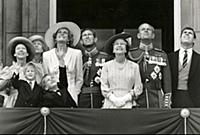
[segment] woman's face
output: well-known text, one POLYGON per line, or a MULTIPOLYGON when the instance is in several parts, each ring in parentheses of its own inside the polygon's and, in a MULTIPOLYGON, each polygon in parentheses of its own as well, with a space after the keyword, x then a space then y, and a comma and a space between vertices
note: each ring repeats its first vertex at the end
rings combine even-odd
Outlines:
POLYGON ((119 39, 115 40, 115 42, 113 44, 113 53, 118 54, 123 54, 121 53, 125 54, 127 52, 126 49, 127 42, 124 41, 124 39, 119 39))
POLYGON ((19 59, 23 59, 27 57, 29 54, 28 54, 26 46, 23 44, 19 44, 15 47, 15 51, 14 56, 19 59))
POLYGON ((40 40, 37 40, 33 41, 33 44, 35 49, 35 53, 43 53, 44 49, 43 51, 43 44, 40 40))
POLYGON ((63 28, 59 29, 56 35, 55 41, 58 43, 61 42, 59 43, 64 43, 62 42, 67 43, 69 40, 69 31, 67 29, 63 28))

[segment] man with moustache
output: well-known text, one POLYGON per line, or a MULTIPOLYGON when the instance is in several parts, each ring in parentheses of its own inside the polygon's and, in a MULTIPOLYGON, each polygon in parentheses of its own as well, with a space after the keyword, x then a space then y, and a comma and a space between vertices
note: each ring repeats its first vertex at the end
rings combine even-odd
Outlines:
POLYGON ((140 43, 138 47, 129 50, 129 58, 133 61, 138 63, 140 68, 140 72, 143 85, 143 93, 141 94, 136 102, 143 108, 170 108, 171 98, 171 78, 170 69, 169 67, 167 55, 163 50, 155 48, 153 45, 153 40, 155 36, 154 29, 150 24, 144 23, 139 26, 138 31, 137 37, 140 41, 140 43))
POLYGON ((81 42, 83 49, 84 47, 83 56, 83 85, 82 87, 80 95, 79 93, 78 107, 83 108, 98 108, 102 107, 102 102, 104 98, 103 97, 101 93, 100 86, 100 77, 102 65, 108 60, 108 54, 104 52, 99 51, 97 48, 96 44, 98 39, 97 38, 96 33, 93 29, 87 28, 86 28, 81 31, 81 35, 80 44, 81 42))
POLYGON ((172 107, 175 108, 196 107, 200 107, 200 99, 199 101, 200 95, 200 90, 199 92, 200 84, 200 55, 196 52, 193 50, 194 42, 196 38, 196 35, 194 29, 190 27, 186 27, 182 29, 180 39, 180 49, 175 52, 170 53, 168 56, 171 70, 172 80, 172 107))

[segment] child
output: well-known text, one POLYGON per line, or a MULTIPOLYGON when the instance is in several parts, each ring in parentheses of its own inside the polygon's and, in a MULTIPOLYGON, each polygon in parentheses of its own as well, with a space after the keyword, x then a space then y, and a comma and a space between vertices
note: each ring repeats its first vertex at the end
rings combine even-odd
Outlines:
POLYGON ((65 67, 63 56, 60 56, 64 54, 63 53, 62 51, 61 54, 57 54, 59 61, 59 81, 57 84, 56 78, 48 74, 44 75, 44 76, 41 81, 41 85, 44 90, 45 88, 45 91, 43 93, 43 101, 42 106, 51 107, 77 107, 76 103, 75 102, 71 96, 67 89, 68 87, 67 78, 66 69, 66 65, 65 67))
POLYGON ((39 107, 42 100, 42 91, 43 91, 42 87, 37 84, 36 79, 36 69, 35 65, 31 62, 27 63, 24 69, 24 75, 26 80, 19 80, 19 74, 17 75, 14 74, 13 78, 12 79, 12 83, 13 87, 17 89, 18 91, 18 96, 15 105, 15 107, 39 107))

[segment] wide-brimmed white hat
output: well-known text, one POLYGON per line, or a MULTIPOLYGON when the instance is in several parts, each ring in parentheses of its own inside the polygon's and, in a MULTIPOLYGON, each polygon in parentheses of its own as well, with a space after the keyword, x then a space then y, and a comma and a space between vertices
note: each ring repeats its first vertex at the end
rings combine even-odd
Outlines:
POLYGON ((55 44, 54 42, 53 35, 58 29, 63 27, 68 28, 73 35, 73 44, 71 45, 75 46, 77 45, 80 39, 81 30, 80 29, 78 25, 72 22, 61 22, 57 23, 53 25, 46 31, 45 36, 45 40, 47 44, 47 45, 50 49, 54 48, 55 44))
POLYGON ((29 55, 27 57, 27 62, 31 61, 34 57, 35 53, 35 50, 32 43, 28 38, 24 37, 15 37, 11 39, 8 44, 8 53, 9 57, 10 57, 15 61, 16 61, 16 57, 14 55, 15 51, 15 47, 19 44, 21 43, 25 45, 27 49, 27 51, 29 55))

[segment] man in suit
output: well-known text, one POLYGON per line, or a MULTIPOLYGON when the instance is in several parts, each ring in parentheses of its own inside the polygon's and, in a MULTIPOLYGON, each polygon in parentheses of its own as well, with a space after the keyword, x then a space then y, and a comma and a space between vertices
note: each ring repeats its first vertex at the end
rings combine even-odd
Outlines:
POLYGON ((171 70, 172 80, 172 107, 176 108, 193 107, 200 107, 200 99, 199 101, 200 95, 200 66, 200 55, 196 52, 193 50, 194 42, 196 38, 196 35, 194 29, 190 27, 186 27, 182 29, 180 39, 180 48, 178 51, 170 53, 168 56, 171 70))

